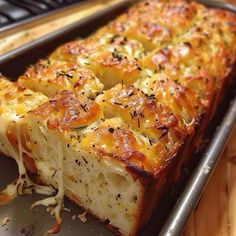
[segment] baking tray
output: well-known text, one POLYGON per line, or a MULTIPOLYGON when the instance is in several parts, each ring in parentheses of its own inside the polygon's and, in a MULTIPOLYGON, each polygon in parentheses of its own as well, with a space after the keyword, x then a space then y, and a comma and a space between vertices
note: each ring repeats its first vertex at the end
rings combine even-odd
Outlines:
POLYGON ((28 27, 32 27, 46 22, 47 21, 55 19, 57 17, 59 17, 66 12, 70 12, 74 9, 77 9, 77 11, 83 10, 84 8, 89 7, 92 5, 90 4, 95 4, 99 2, 101 2, 101 0, 87 0, 85 1, 75 2, 66 6, 64 6, 61 8, 55 9, 51 11, 47 11, 38 15, 30 17, 29 18, 14 22, 9 25, 4 26, 0 27, 0 38, 2 38, 14 33, 19 32, 26 26, 28 27))
MULTIPOLYGON (((144 228, 140 234, 141 236, 162 235, 179 235, 198 200, 204 188, 235 125, 236 121, 236 107, 235 84, 231 84, 230 89, 228 90, 220 108, 216 113, 217 114, 207 132, 206 138, 211 140, 203 151, 192 158, 193 162, 188 163, 183 170, 182 175, 179 181, 173 185, 163 198, 160 203, 149 222, 144 228)), ((12 80, 14 80, 25 71, 26 67, 36 62, 39 58, 43 58, 57 46, 76 37, 84 37, 90 34, 95 30, 126 10, 133 1, 124 0, 95 14, 32 42, 1 56, 0 57, 0 72, 12 80)), ((19 196, 9 205, 0 207, 0 221, 5 217, 10 217, 10 222, 5 226, 0 228, 0 235, 3 236, 41 236, 53 223, 53 219, 45 212, 45 208, 38 208, 32 212, 30 208, 31 203, 43 196, 32 195, 30 196, 19 196)), ((72 236, 76 235, 87 236, 111 236, 113 234, 107 230, 105 226, 91 216, 87 216, 87 223, 82 223, 78 218, 74 219, 75 216, 83 212, 78 206, 66 200, 65 204, 72 212, 63 212, 63 225, 61 231, 57 236, 63 236, 67 235, 72 236)), ((17 177, 17 168, 13 160, 6 158, 0 158, 0 189, 17 177)), ((236 8, 232 5, 214 1, 201 1, 200 2, 212 7, 220 7, 236 12, 236 8)))

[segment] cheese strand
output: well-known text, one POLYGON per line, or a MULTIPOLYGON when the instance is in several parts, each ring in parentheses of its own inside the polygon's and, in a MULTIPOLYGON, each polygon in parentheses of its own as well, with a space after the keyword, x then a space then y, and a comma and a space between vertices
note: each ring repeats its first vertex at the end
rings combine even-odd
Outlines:
POLYGON ((0 194, 0 205, 4 205, 8 203, 9 203, 16 198, 18 194, 20 195, 31 194, 35 192, 40 194, 49 195, 53 194, 55 191, 52 187, 48 186, 44 186, 38 185, 31 181, 31 180, 27 174, 23 159, 23 153, 28 153, 26 154, 32 157, 32 155, 25 150, 24 149, 21 140, 21 136, 20 127, 17 123, 16 126, 16 134, 18 146, 18 153, 8 139, 6 134, 2 140, 4 140, 4 145, 5 145, 10 156, 16 161, 18 168, 19 176, 17 180, 7 186, 0 194))
POLYGON ((42 200, 36 201, 36 202, 32 204, 31 209, 37 206, 42 205, 48 207, 47 209, 50 211, 51 215, 55 215, 56 222, 52 227, 52 228, 48 230, 45 234, 45 235, 52 234, 59 232, 62 224, 61 211, 63 210, 64 204, 64 192, 63 165, 63 152, 61 138, 59 132, 58 147, 57 146, 58 154, 58 165, 57 169, 58 177, 58 193, 54 196, 42 200), (51 209, 49 208, 52 207, 51 209))

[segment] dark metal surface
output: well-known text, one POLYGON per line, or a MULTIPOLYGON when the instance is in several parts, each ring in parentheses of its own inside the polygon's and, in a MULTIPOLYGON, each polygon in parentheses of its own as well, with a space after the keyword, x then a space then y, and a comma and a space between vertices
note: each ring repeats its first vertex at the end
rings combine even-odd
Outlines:
MULTIPOLYGON (((158 234, 161 231, 160 235, 165 235, 172 236, 179 235, 187 220, 212 172, 236 122, 236 98, 231 103, 231 105, 227 111, 231 99, 234 97, 231 90, 231 95, 227 96, 224 108, 219 112, 219 117, 213 126, 211 130, 214 135, 197 165, 194 169, 193 174, 188 175, 184 184, 180 189, 178 195, 170 191, 161 202, 150 221, 140 234, 142 236, 150 236, 158 234)), ((38 59, 46 56, 59 45, 69 40, 79 37, 84 37, 86 36, 115 17, 126 9, 132 1, 125 1, 124 1, 104 10, 100 11, 95 14, 50 34, 1 56, 0 57, 0 70, 4 75, 13 80, 17 78, 31 64, 35 63, 38 59)), ((90 217, 89 221, 85 224, 78 223, 74 223, 69 213, 64 215, 64 225, 60 235, 79 235, 85 236, 90 235, 112 235, 102 224, 90 217), (67 226, 73 224, 73 228, 68 231, 67 226)), ((27 224, 32 224, 34 218, 31 213, 27 213, 29 206, 29 202, 30 197, 24 197, 14 200, 13 204, 0 209, 0 221, 6 212, 12 212, 14 207, 15 217, 19 216, 20 209, 24 209, 24 214, 17 224, 13 226, 9 225, 9 230, 5 231, 0 228, 0 235, 7 236, 11 235, 14 230, 18 230, 16 235, 20 235, 19 229, 27 224)), ((45 231, 51 219, 46 218, 45 214, 40 211, 40 216, 45 219, 43 222, 38 215, 38 221, 35 223, 37 231, 31 236, 42 235, 43 230, 45 231)), ((229 4, 220 3, 215 1, 206 1, 200 0, 198 1, 212 7, 218 7, 236 11, 235 7, 229 4)), ((0 181, 8 173, 12 170, 12 167, 7 171, 4 163, 10 160, 0 160, 0 181)), ((71 203, 67 203, 75 210, 78 211, 79 207, 71 203)), ((0 182, 0 188, 4 186, 5 180, 0 182)))
POLYGON ((38 1, 30 0, 0 0, 0 17, 6 17, 9 21, 0 21, 0 32, 2 37, 18 30, 21 26, 37 24, 39 21, 43 21, 49 17, 51 17, 63 11, 84 5, 89 2, 91 3, 94 0, 61 0, 57 1, 53 0, 42 0, 38 1))

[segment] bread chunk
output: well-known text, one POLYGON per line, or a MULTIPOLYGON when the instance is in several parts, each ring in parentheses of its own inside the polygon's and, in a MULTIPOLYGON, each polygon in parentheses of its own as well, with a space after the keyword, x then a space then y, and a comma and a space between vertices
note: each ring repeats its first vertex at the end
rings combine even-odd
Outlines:
POLYGON ((87 97, 93 98, 103 90, 103 85, 95 76, 91 71, 81 68, 77 64, 63 62, 59 62, 52 64, 50 60, 40 60, 38 63, 32 66, 27 70, 25 74, 19 77, 18 81, 27 87, 35 91, 40 91, 47 96, 53 96, 59 91, 65 90, 69 90, 75 93, 81 94, 87 97))
POLYGON ((1 122, 0 131, 0 148, 1 152, 15 160, 18 166, 19 176, 17 180, 7 186, 0 194, 0 205, 10 202, 19 194, 29 194, 33 192, 36 192, 49 195, 55 192, 54 190, 49 187, 37 185, 28 177, 26 169, 35 174, 37 170, 31 157, 30 152, 31 152, 27 147, 26 138, 27 134, 24 130, 24 122, 28 112, 47 101, 47 97, 40 93, 35 93, 18 83, 13 83, 0 76, 0 124, 1 122))

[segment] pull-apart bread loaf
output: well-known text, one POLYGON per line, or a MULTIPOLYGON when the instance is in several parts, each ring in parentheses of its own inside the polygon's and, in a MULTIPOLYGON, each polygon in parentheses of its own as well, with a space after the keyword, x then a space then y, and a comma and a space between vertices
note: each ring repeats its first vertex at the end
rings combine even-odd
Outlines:
POLYGON ((236 14, 219 9, 210 9, 194 2, 186 2, 181 0, 167 1, 148 0, 139 2, 124 14, 86 39, 81 39, 67 43, 57 48, 51 55, 28 68, 24 75, 20 76, 18 82, 12 83, 3 78, 0 81, 0 150, 5 154, 15 159, 19 167, 19 180, 7 186, 0 196, 1 203, 8 202, 18 194, 36 192, 48 194, 53 196, 37 202, 33 205, 55 206, 51 210, 55 214, 57 222, 48 233, 55 233, 60 229, 61 221, 60 212, 63 207, 63 199, 64 195, 107 224, 115 233, 123 235, 136 235, 141 228, 149 219, 168 183, 172 181, 181 167, 181 163, 189 157, 200 139, 201 135, 213 115, 226 84, 235 67, 236 51, 236 14))

